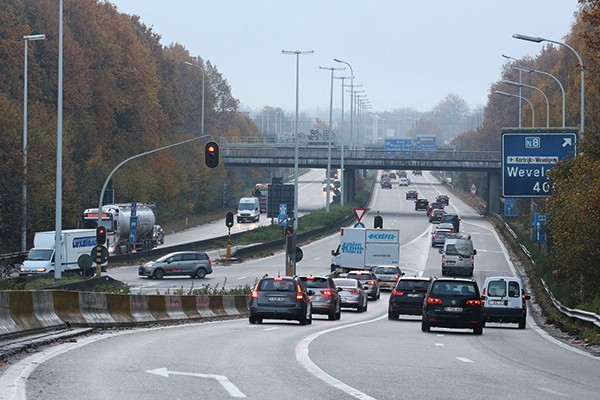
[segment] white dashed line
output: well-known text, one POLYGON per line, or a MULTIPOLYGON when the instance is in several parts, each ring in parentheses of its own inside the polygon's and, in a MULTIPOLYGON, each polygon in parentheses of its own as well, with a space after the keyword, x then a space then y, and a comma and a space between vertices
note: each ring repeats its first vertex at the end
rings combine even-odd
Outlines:
POLYGON ((455 357, 459 360, 466 363, 473 363, 473 361, 467 358, 461 357, 455 357))
POLYGON ((265 331, 270 331, 279 329, 279 327, 270 327, 272 328, 267 328, 263 330, 265 331))
POLYGON ((564 397, 568 396, 567 394, 557 391, 547 388, 541 387, 537 387, 537 389, 551 394, 564 397))
POLYGON ((435 343, 435 346, 440 347, 444 347, 444 344, 442 343, 435 343))
POLYGON ((238 280, 242 280, 247 278, 247 276, 244 276, 236 278, 238 280))

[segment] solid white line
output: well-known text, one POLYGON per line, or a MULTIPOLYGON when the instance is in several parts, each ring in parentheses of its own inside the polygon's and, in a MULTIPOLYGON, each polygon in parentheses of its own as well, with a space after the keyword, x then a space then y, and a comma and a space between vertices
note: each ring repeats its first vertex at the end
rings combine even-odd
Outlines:
POLYGON ((473 363, 473 361, 467 358, 461 357, 455 357, 459 360, 466 363, 473 363))
POLYGON ((265 331, 270 331, 280 329, 279 327, 270 327, 272 328, 267 328, 263 330, 265 331))
POLYGON ((381 320, 387 318, 387 313, 374 319, 350 324, 332 328, 309 335, 296 345, 296 358, 300 365, 316 377, 329 385, 338 389, 355 398, 363 400, 375 400, 374 398, 342 382, 328 374, 320 368, 310 359, 309 352, 309 346, 311 342, 324 334, 351 327, 369 323, 381 320))
POLYGON ((557 391, 548 388, 540 387, 536 387, 536 389, 549 393, 555 395, 564 397, 568 396, 567 394, 557 391))

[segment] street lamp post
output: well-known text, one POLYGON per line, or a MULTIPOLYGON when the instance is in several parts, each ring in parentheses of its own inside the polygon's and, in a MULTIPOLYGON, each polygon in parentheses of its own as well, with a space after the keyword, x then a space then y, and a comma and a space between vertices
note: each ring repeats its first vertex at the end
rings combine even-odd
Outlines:
POLYGON ((510 68, 517 70, 530 73, 537 73, 548 76, 554 79, 558 84, 561 90, 562 96, 562 127, 565 128, 565 91, 563 86, 559 79, 553 75, 547 72, 521 66, 514 64, 510 68))
POLYGON ((354 114, 353 93, 354 84, 353 82, 354 78, 354 74, 352 66, 347 62, 343 60, 334 58, 333 60, 336 62, 345 64, 346 65, 350 68, 351 74, 350 78, 351 80, 351 94, 350 99, 351 97, 350 109, 349 114, 350 112, 350 137, 353 138, 354 126, 354 118, 353 114, 354 114))
POLYGON ((329 130, 330 132, 328 142, 328 157, 326 173, 327 184, 326 187, 326 212, 330 212, 330 186, 329 181, 331 174, 331 137, 333 132, 332 117, 333 95, 333 88, 334 70, 344 70, 347 68, 341 68, 327 67, 319 66, 320 69, 331 70, 330 99, 329 122, 329 130))
POLYGON ((495 93, 503 96, 510 97, 520 97, 528 103, 531 108, 532 114, 532 125, 530 126, 534 127, 535 125, 535 113, 533 105, 527 98, 517 95, 497 90, 496 89, 495 93))
MULTIPOLYGON (((519 98, 519 124, 519 128, 522 127, 522 100, 523 99, 519 98)), ((513 57, 508 56, 502 53, 502 57, 512 60, 517 63, 517 60, 513 57)), ((519 82, 521 85, 522 81, 522 74, 523 73, 519 72, 519 82)), ((522 89, 523 88, 519 87, 519 96, 522 96, 522 89)))
POLYGON ((298 154, 298 133, 299 105, 299 56, 303 54, 313 54, 315 51, 290 51, 282 50, 282 54, 292 55, 296 55, 296 98, 295 111, 294 134, 295 157, 294 162, 294 218, 293 225, 294 231, 297 231, 298 225, 298 154))
POLYGON ((205 103, 205 73, 204 69, 200 66, 186 61, 184 64, 198 68, 202 73, 202 90, 201 111, 201 136, 205 135, 204 134, 204 125, 205 103))
POLYGON ((513 38, 540 43, 544 41, 564 46, 573 52, 577 58, 579 62, 580 70, 581 89, 580 100, 580 128, 579 130, 581 136, 584 131, 584 120, 585 94, 584 69, 584 65, 582 60, 580 56, 576 50, 572 47, 566 43, 543 38, 539 37, 535 37, 519 34, 513 34, 513 38))
POLYGON ((525 87, 534 89, 538 91, 542 94, 545 99, 546 103, 546 127, 549 127, 549 102, 548 98, 542 90, 534 86, 521 83, 519 83, 507 80, 503 80, 503 83, 521 88, 521 87, 525 87))
POLYGON ((341 136, 340 140, 341 144, 340 177, 340 190, 339 188, 341 194, 340 203, 343 208, 344 204, 344 155, 345 139, 344 114, 344 80, 352 77, 338 77, 334 79, 341 79, 342 83, 341 102, 341 136))
POLYGON ((45 40, 45 34, 38 34, 34 35, 23 35, 24 43, 24 89, 23 112, 23 145, 22 149, 23 153, 23 170, 22 193, 22 213, 21 236, 21 251, 24 252, 26 251, 27 238, 26 234, 27 230, 27 155, 27 114, 28 92, 28 41, 45 40))
POLYGON ((57 105, 57 128, 56 181, 55 208, 55 261, 54 278, 58 280, 61 279, 62 271, 62 252, 57 250, 61 248, 62 228, 62 185, 63 135, 63 36, 63 0, 59 0, 59 25, 58 64, 57 105))

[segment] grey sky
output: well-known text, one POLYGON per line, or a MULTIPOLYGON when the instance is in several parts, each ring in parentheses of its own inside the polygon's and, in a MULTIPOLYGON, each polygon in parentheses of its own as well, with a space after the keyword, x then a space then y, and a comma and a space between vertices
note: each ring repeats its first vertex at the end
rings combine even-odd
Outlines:
MULTIPOLYGON (((296 56, 282 55, 282 50, 314 50, 314 54, 300 56, 300 109, 329 109, 331 73, 318 67, 342 67, 333 58, 343 59, 353 66, 356 84, 361 84, 375 112, 407 107, 428 111, 450 93, 459 94, 472 108, 486 104, 490 84, 499 79, 505 54, 518 58, 539 53, 543 45, 511 38, 514 32, 561 41, 570 30, 578 0, 375 0, 367 1, 345 0, 254 0, 225 0, 211 1, 189 0, 109 0, 123 13, 140 15, 141 21, 162 37, 162 45, 179 42, 194 56, 199 56, 214 63, 230 84, 243 109, 259 109, 267 105, 290 111, 295 108, 295 88, 296 56)), ((334 108, 340 106, 341 80, 334 80, 334 108)), ((351 75, 348 71, 335 71, 335 76, 351 75)))

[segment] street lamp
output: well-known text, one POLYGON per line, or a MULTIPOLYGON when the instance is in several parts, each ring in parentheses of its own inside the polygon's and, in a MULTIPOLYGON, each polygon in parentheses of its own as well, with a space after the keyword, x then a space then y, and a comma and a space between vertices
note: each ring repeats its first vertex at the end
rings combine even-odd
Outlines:
POLYGON ((313 54, 315 51, 290 51, 282 50, 282 54, 292 55, 296 55, 296 97, 295 112, 294 135, 295 154, 294 167, 294 215, 293 227, 296 232, 298 228, 298 133, 299 105, 299 56, 302 54, 313 54))
POLYGON ((510 97, 519 97, 526 101, 530 106, 531 107, 532 115, 532 125, 530 126, 534 127, 535 125, 535 113, 533 105, 527 98, 513 94, 497 90, 496 89, 495 93, 503 96, 510 97))
POLYGON ((540 43, 543 41, 556 44, 561 45, 569 49, 574 53, 577 58, 579 62, 581 79, 580 112, 580 134, 583 134, 584 130, 584 115, 585 99, 584 92, 585 94, 584 83, 584 65, 582 60, 580 56, 576 50, 568 44, 561 42, 543 38, 539 37, 534 37, 525 35, 517 34, 513 34, 513 38, 540 43))
POLYGON ((340 59, 333 58, 335 59, 332 59, 336 62, 345 64, 346 65, 350 68, 351 74, 351 94, 350 99, 351 97, 350 110, 350 137, 353 138, 354 124, 354 118, 353 113, 354 115, 353 93, 354 84, 353 82, 354 78, 354 74, 352 66, 347 62, 340 59))
POLYGON ((347 79, 352 79, 351 75, 350 77, 337 77, 333 79, 341 79, 342 83, 341 104, 341 145, 340 178, 340 187, 339 189, 341 194, 340 203, 343 208, 344 204, 344 149, 345 145, 344 124, 344 80, 347 79))
POLYGON ((515 82, 507 80, 503 80, 503 83, 521 88, 521 87, 525 87, 534 89, 540 92, 543 96, 545 99, 547 108, 546 117, 547 127, 549 127, 549 101, 547 97, 544 92, 540 89, 534 86, 529 85, 515 82))
POLYGON ((333 93, 333 88, 334 70, 345 70, 345 67, 341 68, 327 67, 319 66, 320 69, 331 70, 330 99, 329 122, 329 131, 330 131, 328 143, 328 157, 326 175, 327 182, 326 189, 326 212, 329 212, 330 206, 330 186, 329 181, 331 174, 331 137, 333 132, 332 119, 333 93))
POLYGON ((35 35, 23 35, 24 43, 24 90, 23 113, 23 145, 22 149, 23 153, 23 171, 22 194, 22 208, 21 241, 21 251, 26 252, 27 211, 27 113, 28 91, 28 41, 45 40, 45 34, 37 34, 35 35))
POLYGON ((201 136, 205 135, 204 134, 204 128, 205 98, 205 72, 203 68, 201 66, 185 61, 184 64, 198 68, 202 73, 202 90, 201 111, 201 136))
MULTIPOLYGON (((520 97, 519 100, 519 127, 522 127, 522 101, 520 97)), ((504 54, 501 56, 507 59, 515 61, 513 62, 519 62, 513 57, 511 57, 504 54)), ((519 72, 519 83, 522 83, 522 74, 523 73, 519 72)), ((522 89, 523 88, 519 87, 519 96, 522 96, 522 89)))
MULTIPOLYGON (((59 25, 58 62, 57 106, 57 132, 56 177, 55 212, 55 250, 61 249, 62 229, 62 185, 63 135, 63 43, 64 39, 63 26, 63 0, 59 0, 59 25)), ((61 251, 55 251, 55 262, 54 279, 61 279, 62 271, 62 255, 61 251)))
POLYGON ((530 73, 533 72, 552 77, 558 84, 561 90, 562 94, 562 127, 565 128, 565 91, 563 86, 559 79, 553 75, 547 72, 521 66, 514 64, 510 67, 516 70, 530 73))

